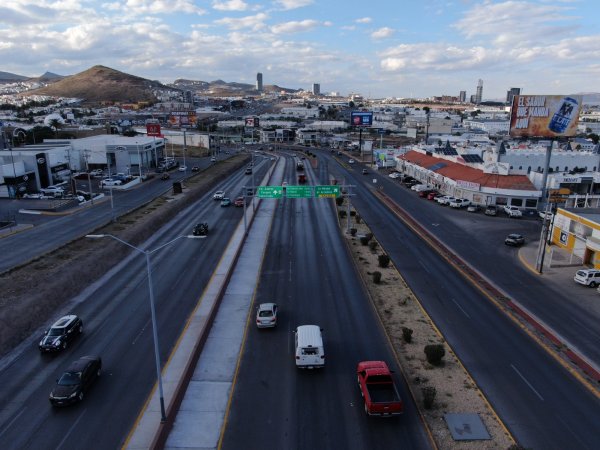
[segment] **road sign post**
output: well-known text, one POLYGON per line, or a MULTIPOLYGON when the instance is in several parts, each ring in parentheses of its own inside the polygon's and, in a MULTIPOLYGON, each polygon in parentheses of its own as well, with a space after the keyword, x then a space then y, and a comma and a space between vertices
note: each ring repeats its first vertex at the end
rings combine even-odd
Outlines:
POLYGON ((257 186, 257 194, 259 198, 273 198, 277 199, 282 198, 283 194, 283 188, 280 186, 257 186))
POLYGON ((315 186, 315 198, 336 198, 340 196, 340 185, 322 185, 320 186, 315 186))
POLYGON ((312 187, 310 186, 291 186, 287 185, 285 190, 286 194, 286 198, 313 198, 312 187))

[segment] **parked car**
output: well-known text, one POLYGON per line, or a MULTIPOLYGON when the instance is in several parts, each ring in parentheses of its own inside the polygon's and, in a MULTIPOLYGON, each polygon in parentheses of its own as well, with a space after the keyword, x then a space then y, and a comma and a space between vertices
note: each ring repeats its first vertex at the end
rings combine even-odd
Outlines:
POLYGON ((202 222, 204 223, 199 223, 195 225, 192 231, 192 235, 195 236, 207 236, 209 230, 208 225, 206 222, 202 222))
POLYGON ((518 218, 522 217, 522 213, 518 207, 514 206, 509 206, 507 205, 503 207, 505 212, 509 217, 518 218))
POLYGON ((430 193, 432 192, 436 192, 435 190, 431 189, 427 189, 418 192, 419 197, 423 198, 427 198, 430 193))
POLYGON ((161 177, 161 180, 166 180, 170 179, 170 174, 168 172, 164 172, 161 177))
POLYGON ((348 163, 350 164, 354 164, 355 162, 355 160, 353 159, 349 159, 348 163))
POLYGON ((216 162, 217 161, 216 157, 212 156, 214 157, 211 157, 211 162, 216 162))
POLYGON ((595 287, 600 285, 600 270, 594 269, 582 269, 577 271, 574 277, 575 282, 583 285, 591 287, 595 287))
POLYGON ((68 366, 67 370, 63 373, 57 381, 55 386, 50 393, 49 400, 53 406, 62 406, 74 403, 83 400, 85 394, 89 389, 95 380, 100 376, 102 364, 101 358, 97 356, 84 356, 79 359, 68 366))
POLYGON ((220 206, 223 207, 227 207, 231 205, 232 203, 230 199, 231 198, 225 197, 221 200, 221 202, 220 206))
POLYGON ((51 352, 65 350, 70 343, 83 332, 83 324, 81 319, 78 316, 70 314, 62 317, 55 322, 45 333, 38 346, 41 352, 51 352))
POLYGON ((468 204, 467 211, 470 212, 478 212, 480 209, 479 205, 474 204, 470 204, 469 206, 468 204))
POLYGON ((277 314, 278 308, 277 304, 273 303, 262 303, 257 307, 256 320, 256 324, 258 328, 276 327, 277 323, 277 314))
POLYGON ((508 235, 505 239, 505 245, 514 246, 520 246, 524 244, 525 240, 524 236, 520 234, 513 233, 508 235))
POLYGON ((442 196, 443 195, 436 191, 430 191, 427 195, 426 199, 427 198, 429 200, 436 200, 436 198, 438 198, 442 196))
POLYGON ((453 208, 460 208, 468 206, 470 203, 470 201, 466 199, 460 198, 459 199, 455 199, 449 203, 449 206, 453 208))
POLYGON ((118 186, 122 185, 123 182, 121 180, 110 178, 106 178, 102 180, 99 183, 101 187, 107 187, 118 186))
POLYGON ((363 175, 368 174, 368 171, 365 167, 364 169, 363 167, 362 172, 363 175))
POLYGON ((49 187, 41 188, 40 190, 42 194, 49 196, 60 197, 64 195, 64 190, 62 187, 58 186, 47 186, 49 187))
POLYGON ((552 220, 552 219, 554 215, 552 212, 548 211, 549 212, 543 211, 539 211, 538 214, 541 219, 552 220))
POLYGON ((225 196, 225 192, 223 191, 216 191, 213 195, 213 199, 216 200, 223 200, 223 199, 225 196))
POLYGON ((245 202, 245 198, 240 196, 235 199, 234 204, 235 207, 243 207, 245 202))
POLYGON ((397 179, 397 178, 401 177, 401 174, 397 172, 392 172, 387 176, 393 179, 397 179))
POLYGON ((447 195, 435 199, 440 205, 445 206, 449 205, 451 202, 455 200, 455 198, 451 196, 447 195))
POLYGON ((485 215, 492 216, 496 216, 497 214, 498 209, 496 205, 488 205, 485 210, 484 213, 485 215))
POLYGON ((101 169, 93 169, 95 170, 91 170, 90 173, 91 176, 94 177, 98 176, 99 177, 103 175, 103 170, 101 169))

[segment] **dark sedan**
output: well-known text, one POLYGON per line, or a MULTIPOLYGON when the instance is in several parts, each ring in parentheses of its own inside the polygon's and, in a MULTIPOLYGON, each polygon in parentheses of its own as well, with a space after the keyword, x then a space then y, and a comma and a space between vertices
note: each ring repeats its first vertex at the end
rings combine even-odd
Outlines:
POLYGON ((101 358, 97 356, 84 356, 73 362, 61 376, 52 390, 49 397, 50 402, 54 406, 63 406, 78 402, 83 400, 85 394, 97 378, 100 376, 102 364, 101 358))
POLYGON ((66 349, 69 343, 83 332, 83 324, 81 319, 78 316, 70 314, 62 317, 53 324, 44 334, 38 345, 40 352, 53 352, 66 349))

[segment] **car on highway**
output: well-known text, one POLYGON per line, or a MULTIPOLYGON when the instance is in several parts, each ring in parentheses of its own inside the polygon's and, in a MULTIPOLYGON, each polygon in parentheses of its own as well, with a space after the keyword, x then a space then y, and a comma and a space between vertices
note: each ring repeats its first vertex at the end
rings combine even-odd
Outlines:
POLYGON ((198 172, 200 170, 199 166, 193 166, 191 170, 193 171, 191 172, 198 172))
POLYGON ((216 162, 217 161, 216 157, 212 156, 214 157, 211 157, 211 162, 216 162))
POLYGON ((243 207, 245 202, 245 201, 244 197, 240 196, 235 199, 234 204, 235 207, 243 207))
POLYGON ((368 171, 365 167, 364 169, 363 167, 362 172, 363 175, 368 174, 368 171))
POLYGON ((461 198, 457 198, 459 199, 455 199, 449 203, 449 206, 453 208, 462 208, 467 206, 470 205, 471 202, 469 200, 461 198))
POLYGON ((505 245, 514 246, 521 246, 525 244, 525 238, 523 235, 515 233, 510 233, 505 239, 505 245))
POLYGON ((223 200, 223 199, 225 196, 225 192, 223 191, 216 191, 213 195, 213 199, 216 200, 223 200))
POLYGON ((582 269, 577 271, 574 277, 575 282, 592 288, 600 285, 600 270, 594 269, 582 269))
POLYGON ((106 187, 119 186, 123 184, 122 180, 111 178, 106 178, 102 180, 99 182, 100 187, 106 187))
POLYGON ((492 216, 496 216, 498 211, 498 209, 496 205, 488 205, 485 210, 484 213, 485 215, 492 216))
POLYGON ((230 198, 226 197, 224 197, 221 201, 220 206, 222 207, 226 207, 231 206, 232 203, 230 198))
POLYGON ((195 225, 192 231, 192 235, 195 236, 207 236, 209 230, 208 225, 206 222, 202 222, 195 225))
POLYGON ((277 316, 278 308, 277 304, 273 303, 262 303, 257 307, 256 318, 256 324, 258 328, 264 328, 275 327, 277 324, 277 316))
POLYGON ((97 356, 83 356, 69 365, 65 372, 59 378, 50 393, 49 398, 50 403, 54 406, 63 406, 78 402, 83 400, 85 394, 100 375, 102 364, 101 358, 97 356))
POLYGON ((252 174, 252 169, 251 167, 247 167, 245 170, 245 174, 248 175, 252 174))
POLYGON ((166 172, 164 172, 161 176, 161 180, 166 180, 170 179, 170 174, 166 172))
POLYGON ((522 213, 518 207, 516 206, 509 206, 507 205, 503 207, 505 212, 509 217, 516 218, 520 218, 522 217, 522 213))
POLYGON ((349 159, 348 163, 350 164, 354 164, 355 162, 355 160, 353 159, 349 159))
POLYGON ((83 332, 83 321, 76 315, 70 314, 62 317, 55 322, 49 329, 45 331, 44 335, 37 346, 41 352, 53 352, 65 350, 70 343, 83 332))
POLYGON ((183 165, 181 166, 179 166, 178 170, 182 172, 188 171, 187 170, 187 166, 183 165))

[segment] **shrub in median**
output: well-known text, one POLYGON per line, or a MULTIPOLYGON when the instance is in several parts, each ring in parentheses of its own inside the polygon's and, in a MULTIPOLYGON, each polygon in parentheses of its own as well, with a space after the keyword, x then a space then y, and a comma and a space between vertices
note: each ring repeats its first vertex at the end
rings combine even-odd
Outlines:
POLYGON ((407 343, 408 343, 412 342, 412 338, 413 330, 411 329, 406 327, 402 327, 402 332, 403 340, 407 343))
POLYGON ((378 243, 376 241, 372 240, 367 244, 369 244, 369 248, 373 251, 377 248, 378 243))
POLYGON ((387 254, 383 254, 378 256, 378 261, 379 267, 385 268, 388 267, 388 266, 390 262, 390 258, 387 254))
POLYGON ((436 394, 436 388, 432 386, 426 386, 421 389, 422 390, 423 398, 423 402, 425 409, 431 409, 435 400, 436 394))
POLYGON ((381 278, 382 276, 381 272, 377 271, 376 271, 372 273, 373 278, 373 282, 376 284, 378 284, 381 282, 381 278))
POLYGON ((361 236, 360 239, 361 244, 366 246, 367 245, 369 244, 369 241, 367 237, 365 236, 361 236))
POLYGON ((425 346, 424 351, 426 355, 427 361, 431 364, 436 366, 440 365, 443 358, 445 354, 445 350, 443 344, 430 344, 425 346))
POLYGON ((344 198, 342 197, 337 197, 335 201, 336 201, 337 206, 341 206, 344 202, 344 198))

